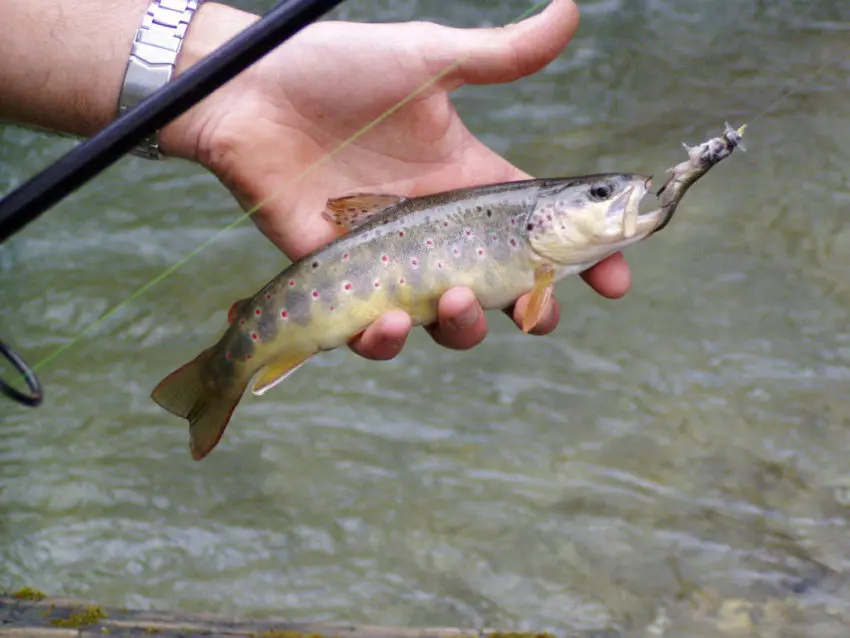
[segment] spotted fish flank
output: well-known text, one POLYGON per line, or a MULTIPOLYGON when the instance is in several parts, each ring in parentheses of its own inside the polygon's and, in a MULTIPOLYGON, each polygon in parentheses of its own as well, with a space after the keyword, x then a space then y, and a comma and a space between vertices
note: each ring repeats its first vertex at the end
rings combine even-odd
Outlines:
POLYGON ((603 174, 579 177, 525 180, 451 191, 417 198, 361 193, 329 201, 324 216, 338 228, 338 239, 289 266, 250 298, 236 302, 229 313, 230 325, 219 341, 159 383, 152 396, 162 407, 190 421, 190 448, 194 459, 202 459, 217 445, 236 406, 253 378, 252 392, 260 395, 284 380, 313 355, 342 346, 384 313, 395 308, 408 312, 416 326, 435 322, 440 295, 454 286, 470 287, 486 310, 505 308, 527 291, 532 295, 521 328, 528 333, 541 318, 556 281, 583 271, 626 246, 652 234, 665 218, 662 210, 638 215, 638 207, 649 186, 648 176, 631 174, 603 174))

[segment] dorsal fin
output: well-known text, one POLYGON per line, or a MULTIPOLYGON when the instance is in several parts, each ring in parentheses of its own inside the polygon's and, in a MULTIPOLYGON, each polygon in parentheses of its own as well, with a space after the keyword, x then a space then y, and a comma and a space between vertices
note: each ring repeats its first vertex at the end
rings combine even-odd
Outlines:
POLYGON ((231 307, 228 312, 228 316, 227 318, 228 324, 232 324, 235 317, 242 312, 251 300, 251 298, 244 298, 233 303, 231 307))
POLYGON ((391 194, 369 193, 356 193, 350 195, 328 200, 323 215, 326 219, 337 226, 340 234, 345 234, 365 222, 376 214, 392 206, 400 203, 407 198, 391 194))

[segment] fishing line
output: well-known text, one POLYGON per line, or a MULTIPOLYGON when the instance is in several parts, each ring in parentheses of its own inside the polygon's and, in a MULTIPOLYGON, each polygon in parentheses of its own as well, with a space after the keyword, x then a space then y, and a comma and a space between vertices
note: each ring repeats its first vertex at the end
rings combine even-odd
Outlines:
MULTIPOLYGON (((803 88, 798 86, 787 91, 747 123, 748 125, 760 119, 764 116, 778 104, 795 94, 800 92, 803 88)), ((850 46, 841 53, 833 58, 831 58, 814 72, 810 77, 816 77, 836 64, 842 58, 846 58, 850 53, 850 46)))
MULTIPOLYGON (((172 274, 213 243, 224 233, 234 228, 253 215, 258 210, 283 192, 287 188, 308 174, 402 108, 427 89, 461 66, 471 56, 467 55, 460 58, 445 69, 425 82, 401 100, 379 115, 333 149, 310 165, 263 200, 253 206, 228 225, 221 229, 182 259, 140 287, 124 300, 116 305, 79 332, 67 343, 59 347, 32 366, 32 370, 36 371, 68 350, 78 343, 90 332, 101 325, 115 314, 172 274)), ((508 24, 520 22, 543 6, 549 4, 549 0, 540 0, 508 24)))

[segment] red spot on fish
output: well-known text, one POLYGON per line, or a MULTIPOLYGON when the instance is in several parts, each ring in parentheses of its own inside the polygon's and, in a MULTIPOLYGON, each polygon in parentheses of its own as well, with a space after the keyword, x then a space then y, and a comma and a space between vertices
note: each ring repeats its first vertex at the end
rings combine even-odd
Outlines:
POLYGON ((252 354, 247 354, 246 357, 247 361, 248 360, 252 359, 252 354))
POLYGON ((449 226, 449 222, 448 221, 444 221, 443 224, 444 227, 448 227, 449 226))
POLYGON ((512 218, 511 220, 511 224, 513 225, 517 225, 517 220, 512 218))
POLYGON ((458 248, 454 248, 453 251, 453 252, 455 256, 459 256, 460 255, 460 251, 458 248))
POLYGON ((419 260, 415 258, 411 259, 411 264, 414 266, 418 266, 419 264, 419 260))
POLYGON ((252 332, 251 335, 252 340, 256 341, 259 339, 259 335, 255 332, 252 332))
POLYGON ((498 235, 496 235, 494 234, 492 238, 494 242, 498 241, 498 235))
POLYGON ((225 357, 227 360, 231 360, 232 359, 232 355, 231 352, 227 352, 225 356, 225 357))
POLYGON ((282 310, 281 313, 281 318, 283 319, 287 319, 288 317, 288 311, 286 310, 282 310))
POLYGON ((349 252, 348 254, 347 252, 343 254, 342 259, 344 260, 348 260, 349 256, 349 252))
POLYGON ((465 232, 465 233, 467 237, 471 236, 472 232, 471 230, 467 229, 465 232))
POLYGON ((330 311, 333 311, 335 308, 332 304, 329 308, 330 311))
POLYGON ((245 319, 244 318, 239 321, 241 327, 242 326, 245 324, 245 319))
POLYGON ((399 231, 399 234, 398 232, 399 237, 404 237, 404 231, 399 231))
POLYGON ((389 259, 390 258, 386 255, 383 255, 381 258, 382 262, 384 263, 388 263, 389 259))
POLYGON ((295 285, 295 281, 294 280, 290 280, 289 282, 289 286, 292 287, 296 286, 295 285))
POLYGON ((437 267, 438 269, 442 269, 443 267, 443 263, 441 262, 437 262, 437 267))
POLYGON ((376 280, 374 283, 374 287, 377 288, 379 288, 381 284, 380 281, 376 280))
POLYGON ((255 311, 255 315, 260 316, 261 314, 261 310, 260 308, 256 308, 255 311))
POLYGON ((427 240, 426 241, 426 245, 429 246, 433 246, 434 244, 433 240, 429 239, 427 240))
POLYGON ((312 293, 313 298, 319 298, 320 295, 318 290, 313 290, 312 293))
POLYGON ((268 300, 272 299, 271 298, 271 294, 266 294, 265 297, 268 300))
POLYGON ((513 247, 516 247, 517 245, 517 243, 515 239, 511 239, 510 241, 510 245, 513 247))
POLYGON ((483 249, 478 249, 478 255, 480 256, 484 256, 485 252, 483 249))
POLYGON ((349 281, 344 284, 344 288, 347 292, 348 291, 352 290, 352 285, 349 281))
POLYGON ((403 279, 402 277, 399 281, 400 286, 401 285, 404 285, 405 283, 404 277, 403 279))

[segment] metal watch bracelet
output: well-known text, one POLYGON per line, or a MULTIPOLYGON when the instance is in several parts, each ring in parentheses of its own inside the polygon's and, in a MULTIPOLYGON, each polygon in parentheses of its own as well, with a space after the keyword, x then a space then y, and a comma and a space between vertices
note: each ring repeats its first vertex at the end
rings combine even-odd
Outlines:
MULTIPOLYGON (((171 79, 176 61, 189 25, 202 0, 152 0, 135 36, 118 102, 118 118, 134 107, 146 97, 167 84, 171 79)), ((159 148, 159 132, 157 131, 141 141, 131 152, 144 158, 157 160, 164 158, 159 148)))

